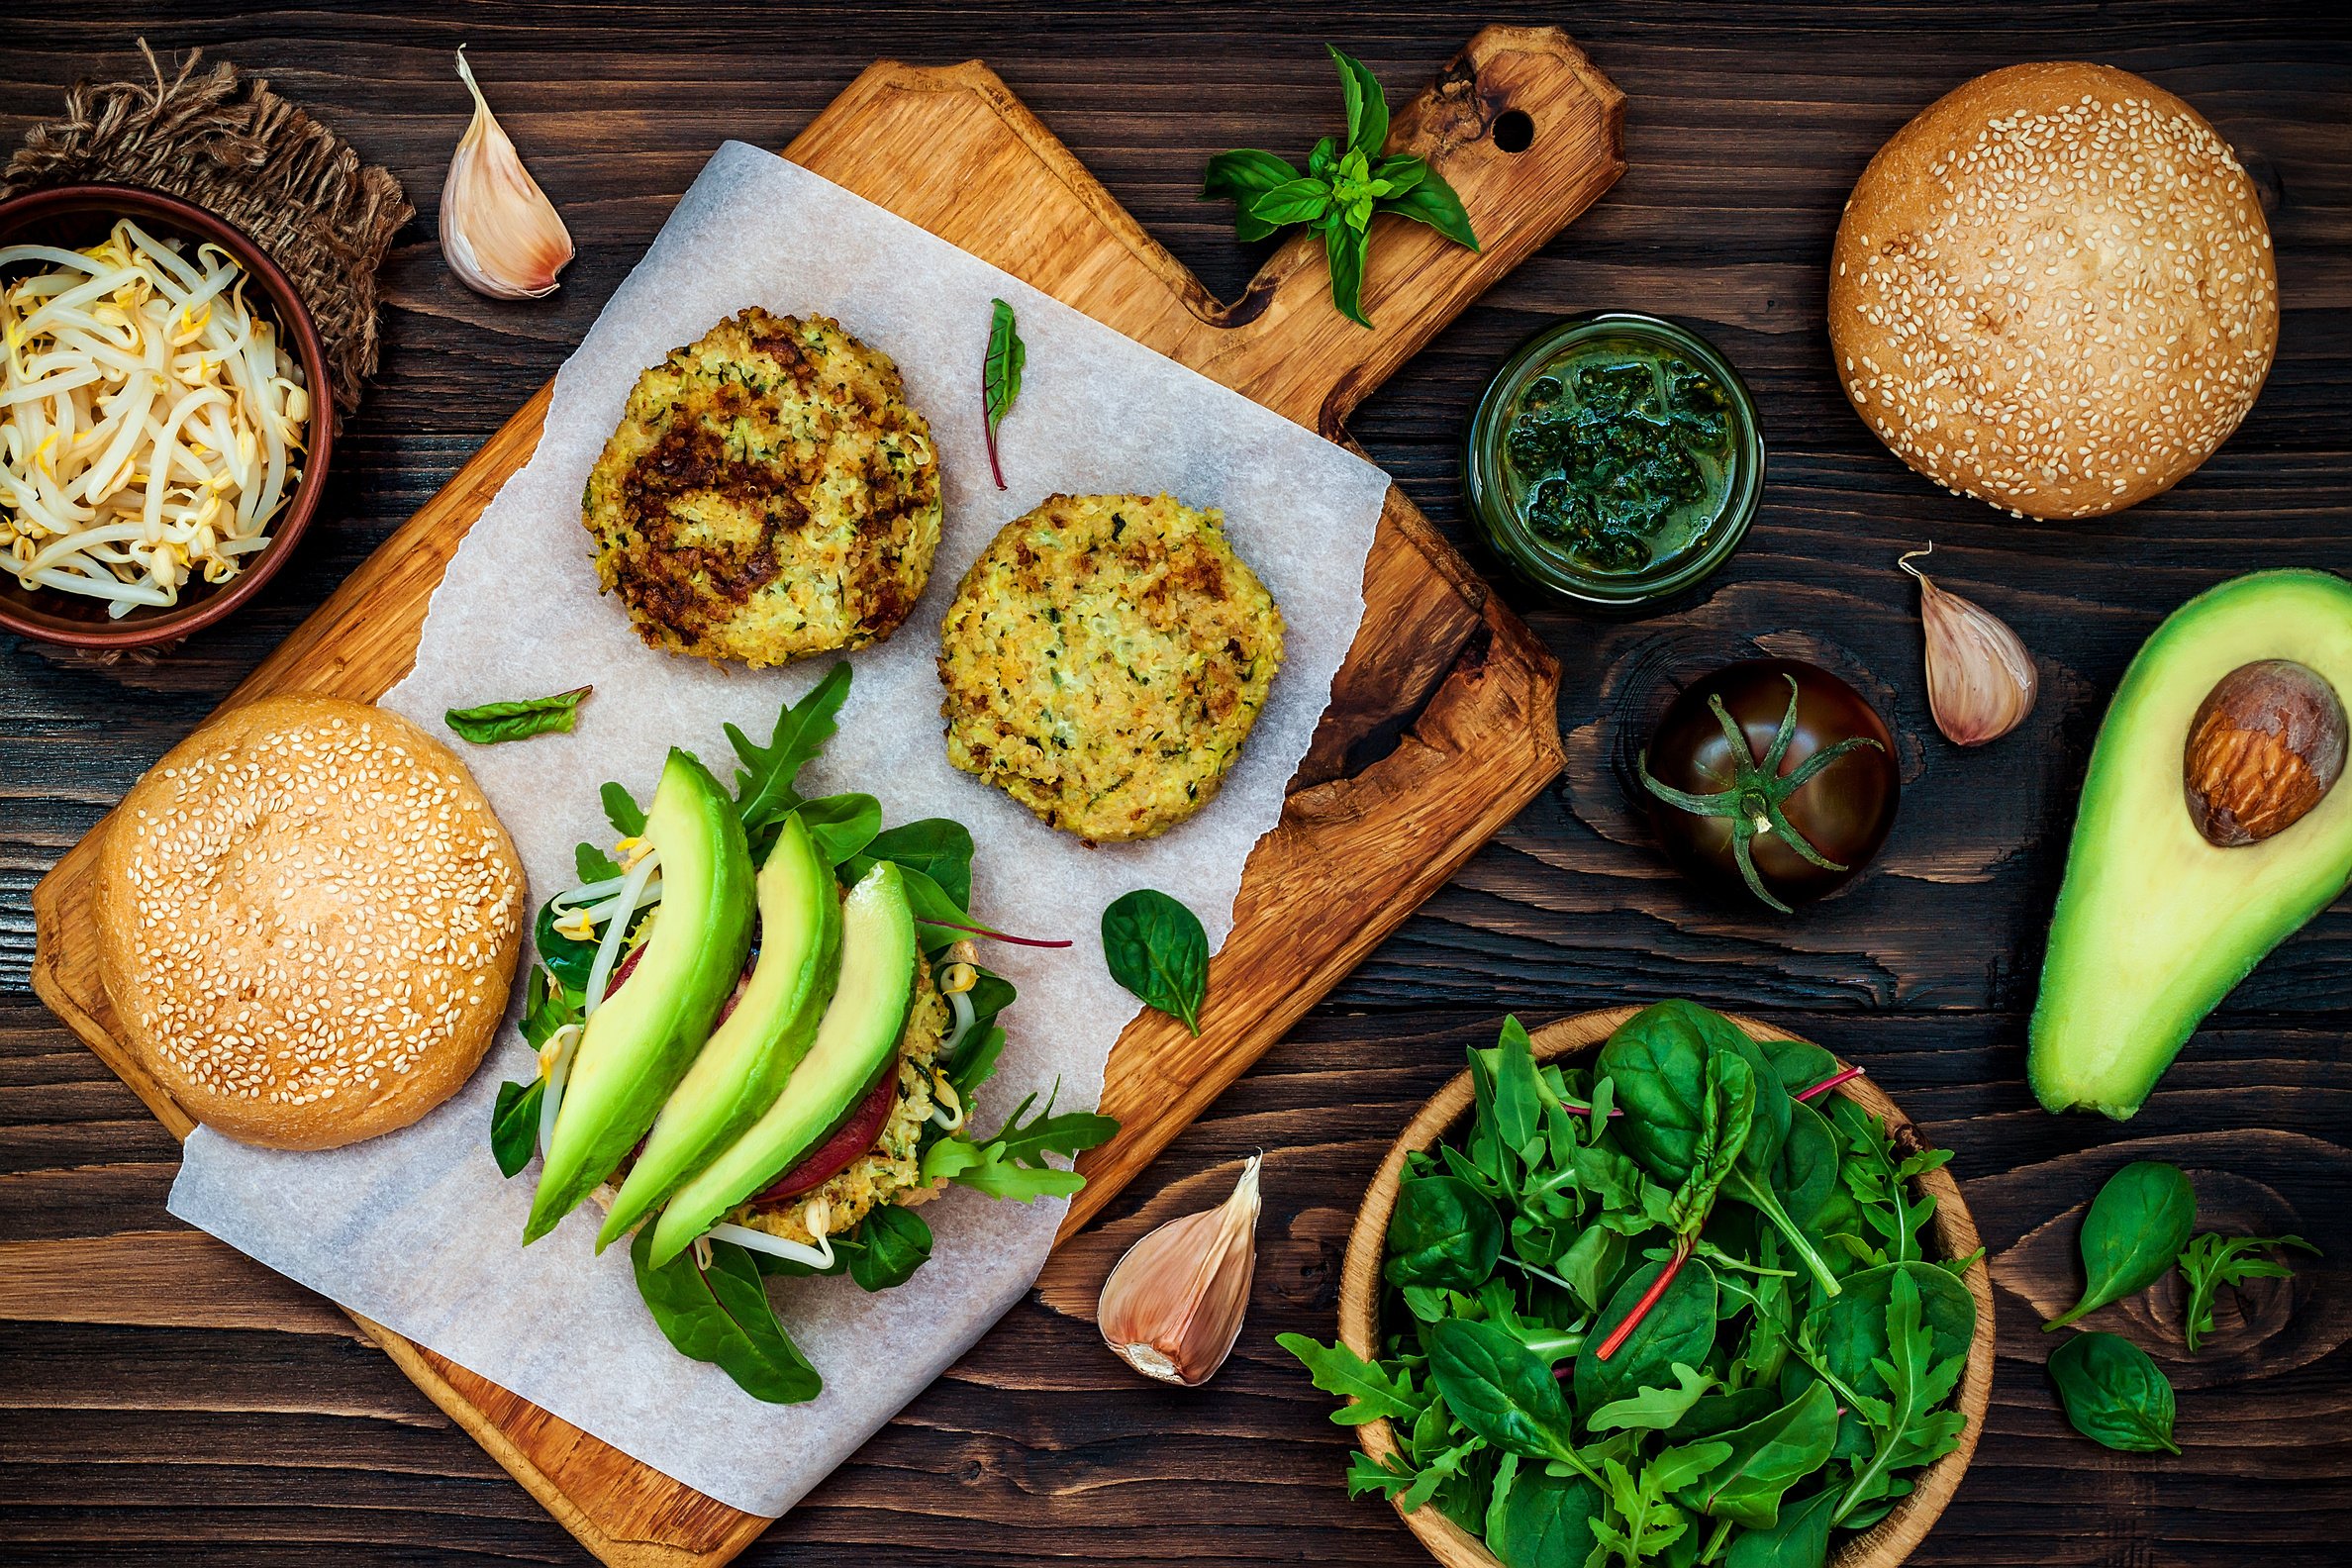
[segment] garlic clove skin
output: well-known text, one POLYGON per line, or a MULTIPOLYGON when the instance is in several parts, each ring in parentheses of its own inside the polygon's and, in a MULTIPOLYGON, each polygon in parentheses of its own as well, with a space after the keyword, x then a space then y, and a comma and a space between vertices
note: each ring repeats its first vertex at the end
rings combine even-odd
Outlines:
POLYGON ((1238 1338, 1254 1275, 1254 1230, 1261 1207, 1259 1183, 1260 1156, 1252 1155, 1224 1205, 1161 1225, 1134 1244, 1113 1270, 1099 1298, 1098 1324, 1109 1347, 1137 1371, 1160 1381, 1190 1387, 1205 1383, 1224 1363, 1238 1338))
POLYGON ((460 48, 456 69, 474 99, 474 115, 451 159, 442 190, 439 218, 440 239, 444 257, 459 280, 481 294, 500 299, 540 298, 556 290, 558 273, 574 256, 574 245, 560 217, 522 162, 519 153, 486 103, 460 48))
POLYGON ((1928 693, 1931 711, 1939 730, 1956 744, 1971 746, 1989 742, 2014 730, 2032 711, 2038 692, 2038 674, 2030 653, 2009 625, 1971 601, 1942 589, 1911 563, 1914 555, 1930 554, 1933 546, 1899 557, 1898 565, 1919 582, 1928 693))

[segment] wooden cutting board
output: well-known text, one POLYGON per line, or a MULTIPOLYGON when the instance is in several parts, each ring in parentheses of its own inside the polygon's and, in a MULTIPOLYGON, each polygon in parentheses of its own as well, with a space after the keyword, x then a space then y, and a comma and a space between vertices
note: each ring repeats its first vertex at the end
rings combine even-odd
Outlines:
MULTIPOLYGON (((1237 302, 1223 305, 1136 224, 996 76, 976 61, 942 69, 874 64, 785 149, 785 156, 894 211, 1155 349, 1336 441, 1351 410, 1465 306, 1598 198, 1621 173, 1621 96, 1558 29, 1485 29, 1431 87, 1394 115, 1389 147, 1423 154, 1461 196, 1484 247, 1475 254, 1400 218, 1378 219, 1363 298, 1376 330, 1352 326, 1332 309, 1320 240, 1296 238, 1273 256, 1237 302)), ((1080 1162, 1088 1180, 1061 1233, 1072 1234, 1560 769, 1556 663, 1394 487, 1366 566, 1364 623, 1279 823, 1250 855, 1229 940, 1214 962, 1201 1036, 1146 1011, 1125 1029, 1110 1059, 1103 1106, 1124 1131, 1080 1162)), ((604 1562, 635 1568, 708 1568, 734 1557, 769 1523, 680 1485, 444 1358, 361 1321, 402 1369, 604 1562)), ((318 691, 373 702, 410 670, 431 594, 466 531, 535 446, 549 398, 544 388, 227 699, 223 710, 273 692, 318 691)), ((194 1123, 122 1047, 96 969, 90 902, 100 825, 35 890, 37 993, 183 1138, 194 1123)))

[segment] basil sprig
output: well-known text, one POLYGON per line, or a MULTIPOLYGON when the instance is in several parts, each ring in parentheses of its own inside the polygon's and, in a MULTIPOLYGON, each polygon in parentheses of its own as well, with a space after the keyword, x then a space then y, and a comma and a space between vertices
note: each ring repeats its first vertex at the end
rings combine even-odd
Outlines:
POLYGON ((1115 980, 1151 1008, 1181 1020, 1195 1036, 1200 1033, 1200 1010, 1205 998, 1210 954, 1206 934, 1198 918, 1178 900, 1152 889, 1139 889, 1119 897, 1106 909, 1101 922, 1105 958, 1115 980))
POLYGON ((493 702, 469 708, 447 710, 444 717, 448 728, 466 741, 477 744, 491 744, 554 733, 572 733, 579 707, 594 689, 585 685, 571 690, 537 698, 493 702))
POLYGON ((1326 44, 1342 81, 1346 126, 1344 143, 1323 137, 1310 153, 1305 173, 1274 153, 1242 148, 1212 157, 1205 173, 1203 197, 1232 199, 1237 203, 1236 235, 1244 241, 1261 240, 1286 227, 1304 224, 1323 235, 1330 269, 1333 304, 1349 321, 1370 328, 1360 302, 1371 218, 1386 211, 1425 225, 1474 251, 1480 245, 1458 195, 1422 158, 1405 153, 1383 153, 1391 119, 1378 81, 1361 61, 1326 44))

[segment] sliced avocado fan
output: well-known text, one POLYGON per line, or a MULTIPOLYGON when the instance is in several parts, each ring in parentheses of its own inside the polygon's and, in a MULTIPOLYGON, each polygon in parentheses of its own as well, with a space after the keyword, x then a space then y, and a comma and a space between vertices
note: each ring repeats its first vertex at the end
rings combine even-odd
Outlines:
POLYGON ((897 865, 881 861, 851 889, 843 909, 838 985, 810 1047, 767 1112, 675 1192, 657 1220, 650 1247, 651 1267, 669 1262, 729 1212, 770 1184, 840 1125, 895 1062, 913 1000, 917 953, 916 925, 897 865))
POLYGON ((743 830, 732 800, 703 765, 689 753, 671 749, 641 834, 657 851, 663 890, 660 911, 628 982, 590 1013, 576 1050, 524 1235, 527 1243, 545 1233, 610 1175, 646 1129, 711 1030, 719 1011, 737 982, 749 944, 754 908, 752 871, 743 830))
POLYGON ((2352 788, 2332 787, 2302 818, 2270 837, 2225 848, 2209 841, 2193 818, 2185 789, 2185 755, 2193 721, 2217 683, 2245 665, 2276 659, 2301 664, 2352 703, 2352 583, 2314 570, 2278 570, 2240 577, 2191 600, 2159 627, 2129 665, 2099 733, 2085 782, 2029 1032, 2028 1079, 2042 1105, 2053 1112, 2088 1107, 2119 1120, 2134 1115, 2197 1026, 2276 945, 2339 896, 2352 876, 2352 788))
POLYGON ((673 1190, 768 1110, 808 1050, 834 991, 839 967, 841 898, 831 866, 797 816, 788 816, 756 879, 760 928, 758 955, 738 1000, 695 1057, 660 1113, 598 1236, 598 1249, 624 1236, 673 1190))

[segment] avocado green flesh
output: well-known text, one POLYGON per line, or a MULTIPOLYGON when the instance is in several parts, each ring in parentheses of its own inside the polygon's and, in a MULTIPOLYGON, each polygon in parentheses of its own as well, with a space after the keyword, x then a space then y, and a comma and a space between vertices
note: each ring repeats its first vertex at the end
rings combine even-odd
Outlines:
POLYGON ((759 951, 741 996, 699 1052, 662 1109, 598 1236, 599 1249, 624 1235, 677 1186, 768 1110, 811 1045, 835 987, 841 925, 840 896, 831 867, 797 817, 788 817, 758 875, 759 951))
POLYGON ((2217 681, 2244 664, 2286 658, 2309 668, 2352 702, 2352 584, 2325 573, 2287 569, 2237 578, 2191 601, 2158 628, 2127 670, 2098 736, 2086 780, 2030 1030, 2028 1077, 2041 1104, 2052 1112, 2089 1107, 2120 1120, 2134 1114, 2200 1022, 2276 945, 2339 896, 2352 876, 2352 788, 2339 783, 2303 818, 2267 840, 2228 849, 2209 844, 2193 822, 2184 792, 2184 754, 2192 719, 2217 681))
POLYGON ((775 1180, 841 1123, 895 1059, 914 996, 917 929, 897 866, 880 862, 850 892, 843 908, 839 981, 811 1046, 771 1107, 752 1126, 676 1191, 656 1223, 649 1258, 657 1268, 676 1256, 726 1214, 775 1180))
POLYGON ((671 750, 642 833, 658 853, 665 896, 631 979, 591 1013, 575 1052, 525 1233, 527 1243, 544 1234, 606 1179, 643 1133, 709 1034, 714 1021, 738 979, 748 949, 754 909, 753 876, 743 832, 732 800, 704 767, 685 752, 671 750))

